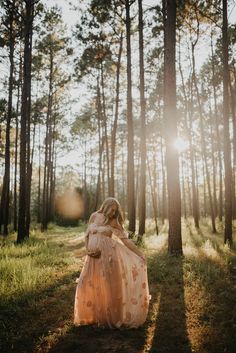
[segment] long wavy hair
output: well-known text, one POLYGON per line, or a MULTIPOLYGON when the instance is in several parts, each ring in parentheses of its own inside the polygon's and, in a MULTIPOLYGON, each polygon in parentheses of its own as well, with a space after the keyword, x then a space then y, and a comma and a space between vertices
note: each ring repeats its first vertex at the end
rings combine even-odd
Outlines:
POLYGON ((101 206, 97 212, 102 213, 105 217, 105 222, 103 223, 107 224, 109 222, 109 218, 108 216, 110 207, 114 205, 118 206, 117 207, 117 210, 114 216, 114 218, 116 218, 120 225, 123 226, 124 220, 123 212, 121 208, 121 206, 117 199, 112 197, 107 197, 103 202, 101 206))

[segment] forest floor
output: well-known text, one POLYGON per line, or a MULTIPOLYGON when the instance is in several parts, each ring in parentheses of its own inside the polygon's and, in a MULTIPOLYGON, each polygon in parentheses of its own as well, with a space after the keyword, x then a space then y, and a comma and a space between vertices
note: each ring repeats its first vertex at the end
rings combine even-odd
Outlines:
POLYGON ((85 258, 83 235, 84 228, 53 228, 46 234, 34 232, 29 243, 18 247, 13 244, 14 235, 8 241, 1 240, 1 249, 0 270, 3 277, 0 286, 0 353, 148 353, 236 353, 236 250, 223 245, 223 237, 221 225, 218 223, 218 234, 212 234, 207 220, 201 223, 200 231, 195 229, 191 220, 182 222, 184 257, 172 257, 167 254, 167 228, 163 226, 159 235, 153 235, 154 231, 149 227, 145 241, 145 252, 147 257, 150 292, 152 296, 149 313, 146 323, 141 328, 125 330, 113 329, 104 329, 94 326, 74 327, 73 322, 73 308, 76 285, 75 281, 79 274, 85 258), (4 288, 4 280, 8 282, 4 288))

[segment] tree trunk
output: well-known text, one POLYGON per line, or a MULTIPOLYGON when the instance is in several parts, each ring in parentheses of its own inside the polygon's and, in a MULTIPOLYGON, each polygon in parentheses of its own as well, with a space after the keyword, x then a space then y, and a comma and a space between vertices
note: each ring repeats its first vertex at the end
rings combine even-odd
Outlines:
POLYGON ((155 178, 153 183, 151 174, 150 165, 149 161, 147 161, 148 171, 150 183, 150 190, 152 199, 153 213, 155 225, 156 232, 157 236, 159 232, 158 228, 157 215, 156 193, 154 192, 156 191, 154 185, 155 183, 155 178))
MULTIPOLYGON (((181 76, 182 86, 184 95, 185 107, 185 121, 189 143, 190 159, 191 166, 192 188, 192 206, 194 222, 196 228, 199 228, 199 206, 197 200, 197 195, 194 166, 194 148, 192 140, 192 122, 193 108, 193 104, 192 99, 193 101, 192 88, 192 83, 191 86, 191 96, 190 109, 188 109, 188 101, 185 88, 184 79, 181 63, 180 50, 179 51, 179 68, 181 76), (189 114, 189 123, 188 120, 188 112, 189 114)), ((179 44, 179 49, 180 47, 180 42, 179 44)))
POLYGON ((178 153, 173 144, 177 137, 177 120, 176 97, 176 70, 175 66, 176 28, 176 0, 163 0, 164 28, 164 114, 166 142, 166 154, 167 176, 168 200, 168 213, 169 223, 168 250, 170 254, 182 254, 181 220, 181 202, 179 176, 179 166, 178 153))
POLYGON ((115 166, 115 161, 116 141, 116 136, 118 119, 119 109, 119 105, 120 85, 120 74, 121 60, 123 45, 123 33, 121 33, 120 38, 120 43, 118 57, 117 65, 116 78, 116 90, 115 111, 115 116, 112 130, 111 141, 111 179, 110 188, 111 188, 110 192, 111 196, 115 197, 115 178, 114 174, 115 166))
POLYGON ((52 144, 52 115, 53 93, 53 73, 54 69, 53 56, 53 52, 51 47, 50 54, 50 60, 49 77, 48 96, 47 105, 46 126, 45 149, 44 173, 43 190, 42 214, 42 231, 47 230, 49 219, 49 212, 50 214, 49 205, 50 177, 51 164, 52 144))
MULTIPOLYGON (((10 133, 12 114, 12 107, 13 85, 14 59, 14 44, 15 46, 13 31, 13 20, 14 22, 13 13, 14 9, 10 9, 9 12, 9 51, 10 71, 9 78, 8 97, 8 101, 6 125, 6 131, 5 154, 5 169, 4 173, 2 193, 1 197, 0 224, 0 231, 3 223, 3 234, 8 235, 9 211, 9 204, 10 182, 10 133)), ((14 1, 12 5, 14 8, 14 1)))
POLYGON ((101 103, 100 87, 99 78, 98 76, 97 81, 97 97, 96 102, 98 118, 98 126, 99 144, 98 142, 99 150, 99 169, 98 173, 96 190, 95 201, 94 205, 93 210, 96 211, 98 206, 100 202, 101 194, 101 182, 102 162, 103 150, 104 140, 102 136, 101 121, 102 112, 101 103))
POLYGON ((231 247, 233 242, 232 237, 232 176, 231 155, 231 151, 229 129, 229 78, 228 55, 228 31, 227 8, 227 0, 223 0, 223 15, 222 38, 223 60, 223 107, 224 129, 224 156, 225 178, 225 226, 224 243, 228 243, 231 247))
MULTIPOLYGON (((17 243, 21 243, 26 237, 29 237, 29 230, 26 225, 27 196, 28 189, 27 180, 27 124, 30 120, 31 106, 31 102, 30 98, 31 94, 31 66, 32 58, 31 43, 33 23, 34 1, 26 1, 25 6, 26 14, 24 20, 24 52, 23 75, 22 100, 21 109, 21 120, 20 143, 20 176, 19 199, 19 207, 18 228, 17 243)), ((28 140, 30 137, 28 135, 28 140)))
POLYGON ((40 123, 39 124, 39 133, 38 131, 39 137, 39 147, 38 145, 39 161, 38 178, 38 198, 37 204, 38 202, 37 218, 37 222, 40 223, 41 223, 41 144, 40 140, 41 136, 41 132, 40 123))
POLYGON ((223 182, 222 177, 222 173, 223 167, 222 163, 221 150, 221 140, 219 130, 219 119, 217 105, 216 85, 215 84, 215 66, 213 52, 213 47, 212 34, 211 37, 211 51, 212 61, 211 59, 212 65, 212 84, 213 88, 214 106, 214 112, 215 120, 214 118, 217 141, 217 150, 219 166, 219 198, 218 211, 219 221, 222 221, 223 213, 223 193, 222 186, 223 182))
POLYGON ((128 216, 129 224, 128 228, 130 232, 135 232, 135 217, 136 219, 135 210, 135 193, 134 164, 134 140, 133 123, 132 100, 132 88, 131 65, 131 31, 130 8, 130 0, 126 0, 125 4, 126 6, 126 31, 127 53, 127 115, 128 137, 128 143, 127 147, 128 149, 127 172, 127 185, 128 207, 128 216))
MULTIPOLYGON (((111 196, 110 176, 110 159, 109 146, 107 128, 107 120, 106 107, 105 94, 104 75, 103 68, 103 64, 101 64, 101 83, 102 103, 102 118, 104 129, 105 146, 106 156, 106 167, 107 183, 108 195, 111 196)), ((104 186, 105 188, 105 183, 104 186)))
MULTIPOLYGON (((26 130, 27 130, 27 132, 26 144, 28 145, 26 147, 27 151, 27 162, 26 166, 27 170, 27 193, 26 214, 26 228, 29 232, 30 227, 30 223, 31 219, 30 214, 31 194, 31 186, 32 176, 33 156, 34 151, 35 133, 35 121, 34 123, 33 142, 32 153, 32 157, 31 154, 31 149, 30 145, 31 139, 31 113, 28 114, 26 130)), ((30 80, 29 95, 29 105, 31 108, 31 82, 30 80)), ((30 47, 30 51, 32 54, 32 32, 31 30, 30 41, 29 43, 30 47)))
POLYGON ((164 155, 162 139, 161 137, 161 153, 162 177, 162 212, 162 224, 164 224, 165 220, 167 217, 167 196, 166 179, 166 175, 164 161, 164 155))
POLYGON ((218 214, 218 208, 216 186, 216 177, 217 173, 216 168, 216 162, 214 152, 214 144, 215 140, 213 132, 213 126, 214 124, 212 110, 210 101, 211 97, 210 96, 210 91, 209 93, 209 103, 210 121, 210 134, 211 154, 212 166, 213 184, 213 200, 214 212, 215 218, 218 214))
POLYGON ((203 117, 202 108, 200 100, 200 96, 197 83, 195 71, 195 45, 197 44, 198 38, 197 36, 197 40, 193 43, 192 44, 192 54, 193 72, 192 76, 194 87, 196 92, 198 107, 200 118, 200 128, 201 142, 202 148, 203 158, 205 165, 206 178, 208 190, 210 208, 210 212, 212 227, 212 233, 216 233, 215 217, 213 203, 211 188, 210 181, 210 175, 207 160, 207 155, 205 138, 204 125, 203 117))
POLYGON ((145 232, 146 205, 146 112, 145 89, 144 64, 143 41, 143 17, 142 0, 138 0, 139 14, 139 62, 140 84, 140 118, 141 122, 140 137, 140 154, 141 158, 140 175, 140 184, 139 205, 139 236, 142 236, 145 232))
POLYGON ((229 79, 230 97, 230 99, 232 116, 233 126, 233 139, 232 143, 233 151, 233 157, 232 176, 232 219, 236 219, 236 189, 235 191, 236 181, 235 179, 236 175, 236 121, 235 102, 235 93, 234 93, 230 77, 229 79))

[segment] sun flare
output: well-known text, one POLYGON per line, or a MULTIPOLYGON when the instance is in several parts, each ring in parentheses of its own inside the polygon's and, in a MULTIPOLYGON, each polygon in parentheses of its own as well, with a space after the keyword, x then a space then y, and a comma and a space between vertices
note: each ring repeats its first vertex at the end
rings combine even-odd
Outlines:
POLYGON ((178 151, 180 153, 186 150, 188 146, 188 145, 187 141, 186 141, 180 137, 178 137, 174 142, 174 146, 178 151))

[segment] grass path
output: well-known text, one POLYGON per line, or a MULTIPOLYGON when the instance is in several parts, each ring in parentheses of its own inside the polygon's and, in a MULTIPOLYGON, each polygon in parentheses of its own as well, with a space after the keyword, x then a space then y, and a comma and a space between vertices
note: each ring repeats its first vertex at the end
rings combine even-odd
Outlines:
MULTIPOLYGON (((183 244, 185 256, 180 258, 168 256, 166 251, 167 241, 166 227, 163 227, 161 235, 151 235, 146 238, 146 252, 148 259, 149 282, 152 298, 148 318, 144 326, 138 329, 122 330, 101 329, 94 326, 73 327, 73 309, 76 284, 75 280, 78 276, 83 264, 85 252, 82 232, 78 234, 74 229, 68 231, 62 230, 48 234, 48 241, 53 247, 57 246, 58 256, 69 260, 58 264, 49 284, 32 293, 30 300, 11 302, 10 306, 5 306, 5 317, 2 310, 0 316, 7 318, 0 327, 5 329, 5 344, 0 352, 5 353, 126 353, 236 353, 236 282, 231 274, 236 265, 236 252, 230 250, 222 245, 222 234, 212 235, 207 222, 203 223, 200 231, 196 231, 190 221, 183 223, 183 244)), ((44 241, 41 235, 40 241, 44 241)))

